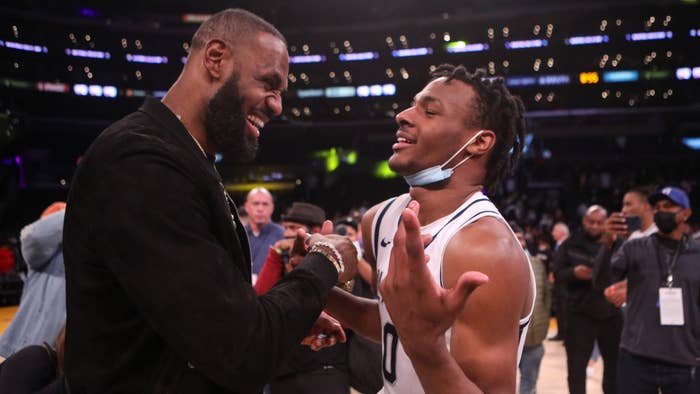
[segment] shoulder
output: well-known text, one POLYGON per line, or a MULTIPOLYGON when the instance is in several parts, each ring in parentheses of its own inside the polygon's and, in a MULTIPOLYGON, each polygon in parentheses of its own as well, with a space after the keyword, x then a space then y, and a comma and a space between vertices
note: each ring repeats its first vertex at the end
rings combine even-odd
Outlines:
POLYGON ((369 260, 374 261, 373 235, 372 228, 377 213, 393 200, 398 197, 393 197, 383 201, 375 205, 366 211, 361 220, 361 226, 364 249, 365 249, 365 258, 369 260))
POLYGON ((463 272, 470 271, 481 271, 497 281, 505 280, 507 282, 530 277, 530 264, 526 255, 508 227, 502 220, 492 217, 484 217, 458 231, 449 242, 445 251, 443 263, 446 287, 451 287, 463 272))

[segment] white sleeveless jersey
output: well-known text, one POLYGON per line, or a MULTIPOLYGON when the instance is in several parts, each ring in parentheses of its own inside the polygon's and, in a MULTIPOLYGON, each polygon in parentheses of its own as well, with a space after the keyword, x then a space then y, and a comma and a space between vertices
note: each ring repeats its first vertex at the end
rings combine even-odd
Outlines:
MULTIPOLYGON (((433 235, 433 239, 424 252, 430 256, 430 260, 427 264, 435 281, 443 287, 442 260, 447 245, 451 239, 460 229, 481 218, 489 216, 505 221, 493 203, 482 192, 476 192, 464 203, 452 213, 421 228, 421 233, 433 235)), ((380 393, 388 394, 392 393, 403 394, 424 393, 419 379, 410 361, 403 348, 380 292, 379 290, 379 306, 382 330, 382 364, 384 387, 380 393)), ((393 240, 403 210, 411 200, 409 194, 404 194, 381 204, 374 218, 372 229, 373 250, 377 264, 377 281, 381 282, 388 269, 393 240)), ((528 316, 520 320, 519 340, 517 360, 519 362, 528 326, 534 305, 534 299, 528 316)), ((447 348, 450 348, 451 328, 445 334, 447 348)), ((533 288, 533 294, 536 294, 534 274, 530 266, 531 281, 533 288)))

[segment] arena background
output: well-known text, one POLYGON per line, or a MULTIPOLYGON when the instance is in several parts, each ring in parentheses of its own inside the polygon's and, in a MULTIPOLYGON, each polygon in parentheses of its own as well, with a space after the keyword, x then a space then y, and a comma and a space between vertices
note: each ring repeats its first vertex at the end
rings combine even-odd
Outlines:
POLYGON ((146 94, 161 96, 179 74, 192 32, 205 15, 227 7, 242 7, 257 13, 279 27, 288 39, 291 60, 288 91, 284 100, 284 114, 262 130, 260 154, 254 163, 232 166, 224 157, 218 165, 235 200, 242 203, 246 190, 263 184, 277 196, 276 220, 292 200, 307 200, 323 206, 333 216, 360 209, 406 189, 405 182, 388 171, 385 165, 396 130, 394 115, 411 104, 412 96, 426 83, 429 69, 444 62, 465 64, 469 69, 484 68, 491 75, 504 75, 511 90, 522 97, 528 111, 527 152, 517 174, 498 190, 489 190, 505 213, 533 226, 545 226, 556 218, 576 222, 580 208, 593 202, 618 210, 623 192, 633 185, 677 184, 689 191, 696 213, 700 139, 700 9, 696 1, 441 1, 231 1, 126 1, 112 2, 73 2, 13 1, 0 6, 0 228, 5 236, 15 236, 22 226, 34 220, 51 201, 65 199, 78 158, 103 128, 139 106, 146 94))

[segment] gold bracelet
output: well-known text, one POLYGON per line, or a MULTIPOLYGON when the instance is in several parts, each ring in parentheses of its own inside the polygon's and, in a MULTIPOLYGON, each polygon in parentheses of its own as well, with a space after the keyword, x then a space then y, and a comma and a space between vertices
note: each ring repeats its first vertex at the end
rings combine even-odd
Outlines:
POLYGON ((333 255, 324 248, 313 248, 309 251, 312 252, 319 253, 325 257, 331 262, 338 273, 339 276, 341 273, 341 267, 338 263, 336 259, 336 256, 333 255))

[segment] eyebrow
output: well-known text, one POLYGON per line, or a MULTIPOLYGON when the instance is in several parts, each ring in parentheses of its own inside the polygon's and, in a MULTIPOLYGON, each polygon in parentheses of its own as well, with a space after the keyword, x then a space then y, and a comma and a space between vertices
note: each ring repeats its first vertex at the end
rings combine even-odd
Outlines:
POLYGON ((261 78, 262 80, 270 82, 273 86, 279 89, 282 93, 285 93, 289 90, 286 88, 282 88, 284 78, 278 73, 274 72, 272 73, 264 74, 261 78))
POLYGON ((416 94, 414 97, 414 101, 417 103, 425 104, 434 103, 438 105, 443 106, 441 100, 433 96, 416 94))

